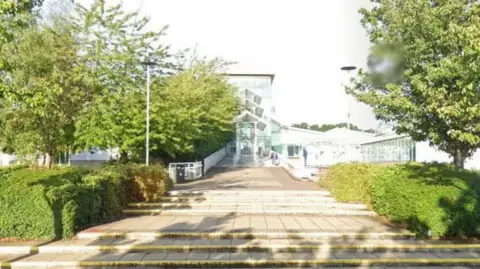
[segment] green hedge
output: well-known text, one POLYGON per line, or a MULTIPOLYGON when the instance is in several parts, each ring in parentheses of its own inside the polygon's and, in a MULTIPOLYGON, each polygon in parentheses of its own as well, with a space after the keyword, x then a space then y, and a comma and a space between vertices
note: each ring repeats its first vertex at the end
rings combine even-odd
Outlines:
POLYGON ((480 175, 475 172, 458 169, 450 165, 434 163, 430 164, 419 164, 413 163, 409 164, 388 166, 367 164, 342 164, 334 166, 329 170, 327 176, 320 180, 322 186, 328 188, 337 199, 346 202, 365 202, 379 214, 387 217, 391 222, 407 224, 411 230, 421 235, 427 235, 430 230, 433 237, 454 236, 475 236, 480 235, 480 175))
POLYGON ((72 237, 79 231, 91 226, 113 220, 121 216, 121 212, 128 202, 137 201, 138 193, 134 188, 140 178, 148 177, 149 181, 157 181, 156 186, 165 186, 165 188, 149 190, 157 197, 164 194, 170 186, 168 177, 164 175, 164 167, 159 165, 146 167, 132 165, 124 166, 109 166, 102 169, 91 171, 72 168, 60 168, 48 170, 44 169, 22 168, 6 170, 1 170, 0 191, 0 238, 29 239, 43 239, 66 238, 72 237), (149 175, 158 175, 162 173, 162 177, 145 176, 145 172, 149 175))

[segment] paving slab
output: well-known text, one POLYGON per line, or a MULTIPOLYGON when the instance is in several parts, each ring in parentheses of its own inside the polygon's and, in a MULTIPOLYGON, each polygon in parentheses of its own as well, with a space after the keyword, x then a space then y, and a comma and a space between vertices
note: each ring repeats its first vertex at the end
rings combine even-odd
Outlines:
POLYGON ((294 179, 282 168, 217 168, 215 167, 209 171, 209 173, 205 179, 203 179, 183 184, 177 184, 174 189, 182 191, 189 190, 201 191, 206 190, 243 190, 247 189, 252 190, 319 190, 317 183, 298 181, 294 179))

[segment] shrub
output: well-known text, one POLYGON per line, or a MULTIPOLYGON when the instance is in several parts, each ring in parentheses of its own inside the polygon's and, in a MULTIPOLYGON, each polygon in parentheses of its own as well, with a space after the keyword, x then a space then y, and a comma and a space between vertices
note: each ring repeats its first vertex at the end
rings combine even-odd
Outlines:
POLYGON ((10 171, 4 179, 0 180, 0 238, 48 239, 61 237, 62 231, 62 208, 59 203, 50 199, 50 191, 55 188, 66 185, 70 185, 70 183, 81 179, 81 174, 78 170, 72 169, 55 169, 49 170, 24 168, 10 171))
POLYGON ((356 164, 343 164, 332 167, 327 176, 326 183, 334 196, 340 200, 349 202, 358 201, 370 202, 376 212, 394 222, 407 224, 410 229, 420 235, 426 235, 429 230, 434 237, 451 236, 473 236, 480 235, 480 175, 475 172, 458 169, 450 165, 437 163, 429 164, 413 164, 386 166, 382 165, 356 164), (368 184, 368 190, 364 191, 364 184, 368 184), (350 185, 359 183, 359 188, 350 185), (366 192, 371 197, 364 199, 366 192), (342 194, 344 190, 348 195, 342 194), (357 166, 363 166, 362 170, 357 166), (368 173, 368 179, 364 175, 368 173))
POLYGON ((128 173, 132 179, 131 184, 131 200, 140 201, 148 201, 146 202, 156 201, 160 200, 165 194, 166 192, 170 190, 173 185, 172 180, 168 176, 168 174, 165 170, 164 166, 160 165, 153 165, 148 167, 137 165, 131 165, 127 167, 128 173))
POLYGON ((0 238, 33 239, 43 239, 66 238, 74 236, 77 232, 91 226, 110 221, 120 216, 123 209, 129 201, 158 200, 170 188, 171 183, 162 166, 158 165, 149 167, 134 165, 126 165, 124 166, 109 166, 99 170, 90 171, 81 169, 70 168, 40 169, 21 168, 6 170, 0 170, 0 176, 4 179, 0 179, 0 238), (138 196, 139 200, 132 199, 138 196))
POLYGON ((341 202, 358 202, 371 205, 370 185, 373 175, 378 167, 372 164, 356 163, 351 163, 349 164, 338 164, 329 168, 325 176, 320 179, 319 183, 321 187, 328 189, 337 200, 341 202))

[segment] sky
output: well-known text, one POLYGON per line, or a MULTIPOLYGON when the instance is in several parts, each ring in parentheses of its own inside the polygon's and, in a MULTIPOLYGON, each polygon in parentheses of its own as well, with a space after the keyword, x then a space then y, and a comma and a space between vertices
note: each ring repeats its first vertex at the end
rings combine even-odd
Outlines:
MULTIPOLYGON (((275 78, 272 90, 277 119, 287 125, 298 122, 317 124, 346 122, 349 102, 342 85, 348 81, 348 75, 339 68, 344 65, 365 66, 369 45, 364 31, 360 24, 360 16, 357 11, 362 6, 368 5, 369 0, 338 0, 332 1, 316 0, 142 0, 123 0, 124 8, 129 11, 140 11, 141 16, 151 17, 150 29, 161 29, 165 24, 170 26, 163 42, 171 45, 174 50, 196 47, 199 54, 210 58, 221 57, 227 60, 237 62, 229 71, 236 73, 275 73, 275 78)), ((350 99, 351 122, 362 128, 376 128, 377 123, 370 108, 350 99)), ((94 0, 76 0, 82 4, 89 4, 94 0)), ((118 3, 119 0, 105 0, 109 3, 118 3)))

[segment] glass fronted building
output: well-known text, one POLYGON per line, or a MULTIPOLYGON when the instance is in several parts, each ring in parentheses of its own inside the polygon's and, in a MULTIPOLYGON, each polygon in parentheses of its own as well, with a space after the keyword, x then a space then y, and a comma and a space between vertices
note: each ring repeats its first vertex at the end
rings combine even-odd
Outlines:
POLYGON ((400 136, 394 135, 394 137, 377 137, 374 141, 362 144, 361 147, 362 161, 372 163, 403 163, 411 161, 416 161, 416 143, 408 136, 400 136))
POLYGON ((261 158, 268 158, 274 142, 278 138, 280 130, 278 124, 272 121, 272 113, 273 109, 272 100, 272 83, 274 78, 274 74, 228 74, 229 82, 236 86, 238 90, 237 95, 241 102, 241 112, 236 119, 236 140, 227 146, 227 154, 233 157, 234 164, 257 164, 261 158))

